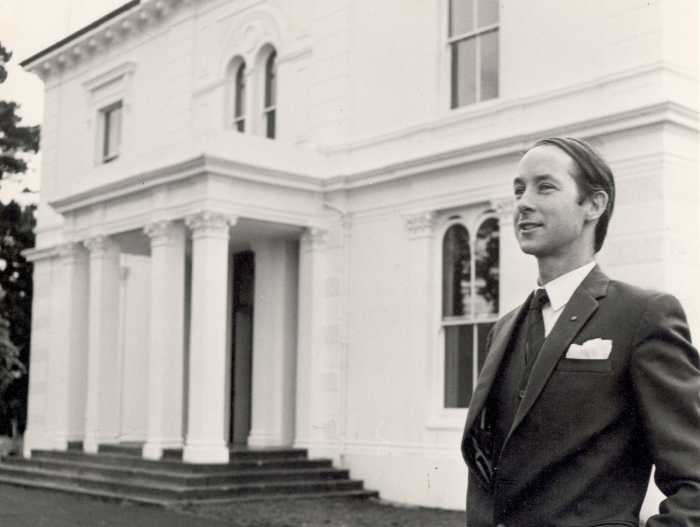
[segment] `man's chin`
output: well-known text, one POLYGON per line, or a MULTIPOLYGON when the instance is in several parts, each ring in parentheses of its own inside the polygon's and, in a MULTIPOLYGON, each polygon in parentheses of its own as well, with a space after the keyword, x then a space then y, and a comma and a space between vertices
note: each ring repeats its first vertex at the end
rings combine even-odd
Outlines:
POLYGON ((529 240, 520 240, 519 242, 520 248, 523 253, 537 257, 542 251, 542 247, 535 243, 529 240))

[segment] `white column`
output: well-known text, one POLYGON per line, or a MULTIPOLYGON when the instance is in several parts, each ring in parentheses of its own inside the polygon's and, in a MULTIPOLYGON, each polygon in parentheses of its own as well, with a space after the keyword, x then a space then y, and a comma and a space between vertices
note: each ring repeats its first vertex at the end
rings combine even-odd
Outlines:
POLYGON ((108 236, 98 235, 83 242, 89 251, 89 301, 87 382, 84 447, 85 452, 96 453, 99 442, 112 442, 118 440, 119 430, 121 373, 120 369, 121 363, 118 350, 120 257, 118 246, 108 236))
POLYGON ((229 372, 226 367, 227 363, 226 335, 230 325, 227 319, 228 263, 229 224, 233 222, 225 216, 207 211, 187 218, 186 223, 192 230, 192 290, 188 400, 188 427, 183 458, 185 462, 228 462, 229 454, 226 440, 225 417, 228 406, 227 379, 229 372))
POLYGON ((51 320, 53 339, 49 350, 48 367, 50 374, 47 378, 49 431, 54 449, 65 450, 69 440, 82 438, 84 429, 87 359, 88 275, 87 268, 87 256, 85 251, 78 243, 67 243, 57 249, 58 255, 55 280, 52 285, 52 309, 51 320))
POLYGON ((294 240, 273 239, 257 241, 251 245, 255 255, 255 284, 252 381, 252 424, 248 442, 249 446, 291 446, 294 438, 294 406, 296 376, 297 294, 298 266, 297 245, 294 240))
POLYGON ((298 310, 296 411, 296 429, 295 446, 308 447, 324 441, 328 427, 328 405, 332 405, 332 401, 327 401, 322 391, 323 386, 321 382, 322 371, 321 362, 323 358, 325 328, 326 324, 325 298, 323 285, 326 271, 326 242, 327 230, 311 228, 302 235, 299 256, 299 287, 298 310))
POLYGON ((157 221, 146 226, 144 230, 151 240, 150 317, 150 336, 148 352, 148 417, 147 440, 143 450, 143 456, 150 459, 160 459, 164 448, 182 448, 183 426, 184 322, 185 258, 186 234, 184 224, 167 221, 157 221))

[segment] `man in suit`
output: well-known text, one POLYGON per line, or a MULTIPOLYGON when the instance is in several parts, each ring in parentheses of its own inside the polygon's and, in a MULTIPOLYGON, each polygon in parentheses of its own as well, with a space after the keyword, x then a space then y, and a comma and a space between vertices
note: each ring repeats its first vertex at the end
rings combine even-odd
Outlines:
POLYGON ((539 274, 538 287, 521 306, 500 319, 489 336, 487 357, 469 408, 461 449, 468 468, 467 527, 536 527, 637 526, 651 471, 655 464, 655 481, 666 496, 659 513, 648 520, 647 526, 700 527, 700 359, 691 343, 685 314, 675 297, 609 279, 596 264, 594 257, 603 245, 615 198, 614 176, 606 163, 587 143, 573 138, 547 138, 536 143, 521 159, 514 182, 514 226, 521 249, 537 258, 539 274))

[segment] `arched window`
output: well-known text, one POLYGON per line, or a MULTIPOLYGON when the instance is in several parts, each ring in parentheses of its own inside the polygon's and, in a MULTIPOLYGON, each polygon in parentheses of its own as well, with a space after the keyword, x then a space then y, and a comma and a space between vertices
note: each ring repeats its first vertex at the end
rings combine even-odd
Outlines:
POLYGON ((442 325, 445 346, 444 355, 444 407, 449 408, 464 408, 468 407, 478 374, 485 357, 485 342, 489 331, 497 319, 499 307, 499 226, 496 217, 488 216, 477 223, 471 233, 462 222, 455 222, 445 232, 442 245, 442 325))
POLYGON ((277 90, 276 51, 272 50, 269 54, 265 62, 264 87, 264 98, 263 117, 265 128, 265 133, 267 138, 275 138, 276 132, 276 104, 277 90))
POLYGON ((234 114, 233 122, 234 128, 240 132, 245 132, 245 110, 246 88, 246 67, 245 62, 241 62, 238 66, 236 70, 234 82, 234 114))

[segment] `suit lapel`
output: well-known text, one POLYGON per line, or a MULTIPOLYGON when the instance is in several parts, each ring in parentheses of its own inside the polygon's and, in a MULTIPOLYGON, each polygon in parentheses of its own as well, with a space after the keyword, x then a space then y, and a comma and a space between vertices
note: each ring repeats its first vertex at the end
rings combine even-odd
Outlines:
POLYGON ((496 377, 513 332, 517 326, 518 321, 524 316, 529 302, 525 301, 509 318, 504 319, 502 327, 498 331, 493 334, 491 344, 470 403, 465 426, 465 433, 470 430, 477 417, 481 412, 485 404, 494 381, 496 377))
POLYGON ((557 363, 574 339, 597 309, 599 304, 597 299, 605 296, 610 279, 596 266, 587 276, 571 297, 552 330, 546 339, 533 366, 523 399, 516 413, 513 424, 506 440, 507 441, 532 407, 549 379, 557 363))

